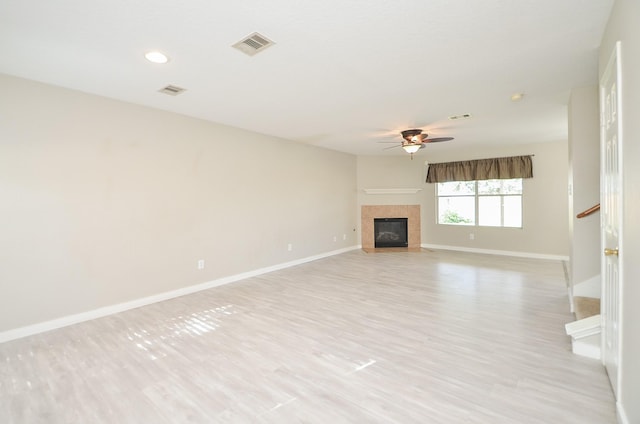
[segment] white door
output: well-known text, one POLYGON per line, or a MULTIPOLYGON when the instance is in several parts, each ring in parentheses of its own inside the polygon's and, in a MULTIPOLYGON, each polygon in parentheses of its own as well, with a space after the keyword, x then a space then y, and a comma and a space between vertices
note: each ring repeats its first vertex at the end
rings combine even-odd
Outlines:
POLYGON ((602 356, 615 396, 618 397, 620 336, 620 299, 622 288, 621 262, 623 257, 621 246, 622 203, 621 166, 622 150, 620 70, 620 42, 618 42, 600 82, 601 138, 601 237, 603 253, 601 268, 603 279, 603 288, 601 304, 602 334, 602 356))

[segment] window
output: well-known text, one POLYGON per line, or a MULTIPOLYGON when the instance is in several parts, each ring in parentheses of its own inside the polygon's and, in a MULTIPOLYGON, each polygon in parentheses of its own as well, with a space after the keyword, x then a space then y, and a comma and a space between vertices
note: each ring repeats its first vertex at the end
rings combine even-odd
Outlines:
POLYGON ((522 228, 522 178, 473 181, 457 181, 437 183, 436 189, 438 214, 438 224, 504 227, 522 228))

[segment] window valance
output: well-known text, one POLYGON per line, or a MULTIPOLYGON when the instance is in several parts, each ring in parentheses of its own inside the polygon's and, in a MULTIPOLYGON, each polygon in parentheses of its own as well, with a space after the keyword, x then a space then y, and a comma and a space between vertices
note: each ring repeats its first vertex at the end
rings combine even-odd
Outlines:
POLYGON ((468 181, 498 179, 529 178, 533 178, 532 163, 532 155, 518 156, 464 161, 441 163, 429 164, 426 182, 433 183, 455 181, 468 181))

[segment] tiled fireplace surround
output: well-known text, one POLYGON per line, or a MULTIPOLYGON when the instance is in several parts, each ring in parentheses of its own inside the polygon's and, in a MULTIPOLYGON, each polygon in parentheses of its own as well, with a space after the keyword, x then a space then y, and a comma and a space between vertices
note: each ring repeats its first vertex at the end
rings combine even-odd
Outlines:
POLYGON ((375 249, 374 230, 374 218, 408 218, 407 222, 408 228, 408 249, 420 248, 421 240, 420 213, 420 205, 363 205, 361 208, 361 243, 363 249, 375 249))

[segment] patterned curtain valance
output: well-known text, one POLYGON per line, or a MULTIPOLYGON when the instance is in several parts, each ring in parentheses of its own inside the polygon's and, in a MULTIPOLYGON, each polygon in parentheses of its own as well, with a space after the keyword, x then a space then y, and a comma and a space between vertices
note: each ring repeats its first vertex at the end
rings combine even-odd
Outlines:
POLYGON ((532 155, 520 156, 475 160, 443 163, 429 164, 426 182, 433 183, 455 181, 465 181, 499 179, 526 178, 533 178, 532 163, 532 155))

